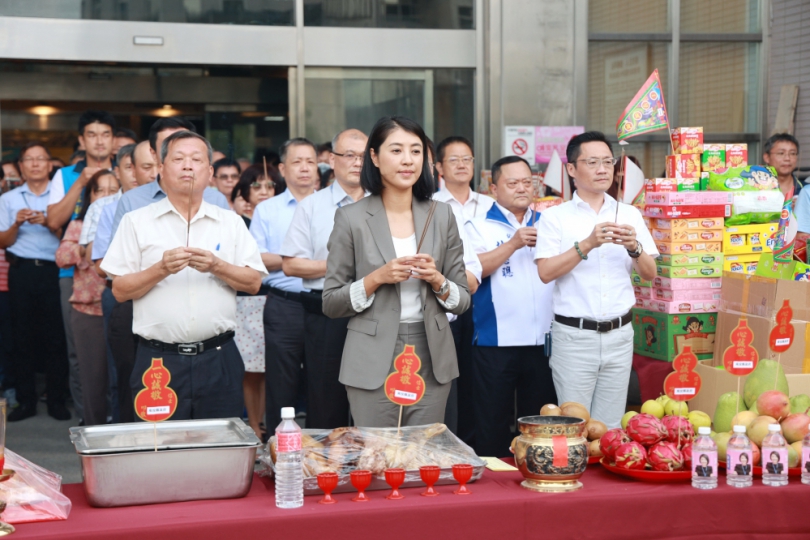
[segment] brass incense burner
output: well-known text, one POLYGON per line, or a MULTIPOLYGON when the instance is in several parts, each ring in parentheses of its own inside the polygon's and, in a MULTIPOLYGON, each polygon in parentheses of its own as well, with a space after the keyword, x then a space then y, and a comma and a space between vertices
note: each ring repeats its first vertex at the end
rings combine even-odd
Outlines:
POLYGON ((588 461, 588 448, 586 439, 583 434, 585 427, 585 421, 579 418, 556 416, 530 416, 518 419, 519 436, 515 444, 515 461, 525 479, 520 486, 533 491, 556 493, 574 491, 583 487, 578 480, 585 471, 588 461))

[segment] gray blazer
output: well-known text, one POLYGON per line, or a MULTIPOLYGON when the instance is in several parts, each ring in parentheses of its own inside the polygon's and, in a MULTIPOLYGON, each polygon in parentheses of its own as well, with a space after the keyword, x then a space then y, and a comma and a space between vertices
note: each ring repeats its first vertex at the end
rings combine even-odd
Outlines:
MULTIPOLYGON (((381 387, 390 370, 400 323, 400 285, 385 284, 378 288, 371 306, 359 314, 353 309, 350 294, 351 285, 396 257, 386 213, 380 196, 369 196, 355 203, 337 210, 333 229, 328 244, 327 270, 323 293, 323 313, 332 318, 351 317, 342 358, 339 381, 348 386, 371 390, 381 387)), ((460 315, 470 307, 471 301, 466 279, 462 243, 450 205, 438 202, 420 252, 433 255, 438 271, 459 287, 460 303, 452 312, 460 315)), ((459 375, 455 348, 445 309, 438 301, 426 282, 421 284, 422 307, 434 375, 439 383, 448 383, 459 375)), ((416 238, 421 238, 431 202, 414 200, 412 204, 416 238)))

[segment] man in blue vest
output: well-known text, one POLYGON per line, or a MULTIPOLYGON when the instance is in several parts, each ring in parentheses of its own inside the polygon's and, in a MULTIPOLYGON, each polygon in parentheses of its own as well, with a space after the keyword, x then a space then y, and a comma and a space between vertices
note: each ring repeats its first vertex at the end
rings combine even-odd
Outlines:
MULTIPOLYGON (((59 169, 52 180, 48 202, 46 222, 48 228, 60 237, 70 221, 74 220, 82 210, 81 204, 84 187, 98 170, 114 168, 113 155, 115 119, 107 112, 90 110, 80 116, 78 125, 79 141, 86 153, 86 158, 73 165, 59 169)), ((83 418, 81 386, 79 380, 79 369, 75 351, 70 312, 71 308, 69 299, 73 292, 73 268, 59 269, 60 300, 68 352, 70 389, 77 416, 83 418)))

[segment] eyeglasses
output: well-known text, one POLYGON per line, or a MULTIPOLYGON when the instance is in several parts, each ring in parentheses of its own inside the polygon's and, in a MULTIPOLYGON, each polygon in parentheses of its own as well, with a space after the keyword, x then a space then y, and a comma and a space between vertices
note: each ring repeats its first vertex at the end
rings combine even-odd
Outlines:
POLYGON ((531 177, 520 179, 506 179, 506 184, 507 188, 512 189, 516 189, 520 185, 527 189, 532 189, 534 184, 531 177))
POLYGON ((359 159, 359 160, 363 161, 363 154, 356 154, 352 152, 345 153, 343 154, 335 152, 331 152, 336 156, 346 159, 348 162, 352 163, 359 159))
POLYGON ((798 156, 798 152, 781 152, 772 154, 770 154, 780 159, 787 157, 791 159, 796 159, 798 156))
POLYGON ((447 164, 453 167, 457 167, 462 163, 465 165, 471 165, 474 161, 474 157, 470 156, 466 156, 462 157, 451 157, 446 159, 447 164))
POLYGON ((275 183, 273 182, 251 182, 250 187, 257 190, 263 188, 270 190, 274 190, 275 188, 275 183))
POLYGON ((592 158, 587 160, 577 160, 577 162, 581 162, 585 163, 588 168, 593 169, 597 169, 601 163, 606 169, 613 168, 619 159, 615 158, 606 158, 604 159, 592 158))
POLYGON ((217 175, 216 178, 220 180, 226 180, 230 179, 234 180, 238 180, 240 176, 239 174, 232 174, 230 175, 225 174, 221 175, 217 175))
POLYGON ((35 157, 31 156, 33 157, 26 157, 21 160, 22 162, 29 163, 41 163, 50 161, 51 158, 44 156, 39 156, 35 157))

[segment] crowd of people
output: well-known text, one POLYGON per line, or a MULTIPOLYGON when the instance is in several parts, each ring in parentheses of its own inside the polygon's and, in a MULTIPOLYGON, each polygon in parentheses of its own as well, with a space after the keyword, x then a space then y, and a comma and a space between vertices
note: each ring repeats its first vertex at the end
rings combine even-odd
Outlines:
POLYGON ((536 414, 543 403, 577 401, 610 426, 618 425, 625 408, 633 343, 631 270, 648 280, 655 275, 656 248, 638 210, 609 196, 616 160, 603 134, 589 131, 570 140, 566 168, 577 189, 572 200, 541 213, 531 210, 535 190, 529 163, 511 155, 493 162, 491 197, 470 189, 476 163, 471 142, 452 136, 434 146, 417 123, 402 117, 381 118, 369 132, 347 128, 323 146, 295 137, 256 163, 243 163, 214 150, 189 121, 179 117, 160 118, 151 127, 147 141, 117 127, 108 112, 87 111, 78 124, 79 151, 73 163, 59 167, 43 143, 29 142, 2 174, 21 180, 0 197, 0 244, 7 264, 0 264, 0 362, 4 390, 17 398, 8 421, 20 421, 35 415, 41 398, 52 418, 70 420, 67 397, 84 425, 135 421, 146 416, 133 404, 153 359, 161 358, 179 399, 173 419, 245 416, 259 438, 279 423, 282 406, 305 410, 307 427, 393 426, 400 410, 387 399, 383 383, 394 370, 393 359, 411 345, 418 356, 426 396, 403 413, 403 425, 444 422, 481 455, 502 455, 508 447, 515 417, 536 414), (45 373, 44 395, 36 393, 37 372, 45 373))

